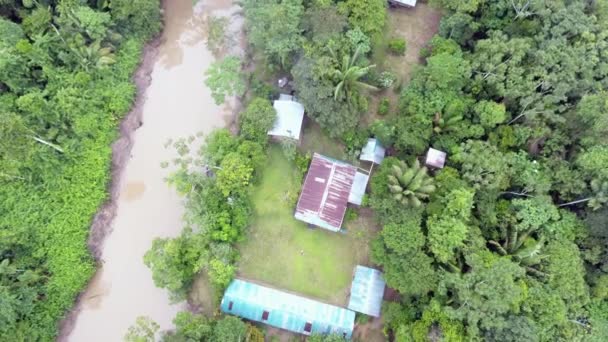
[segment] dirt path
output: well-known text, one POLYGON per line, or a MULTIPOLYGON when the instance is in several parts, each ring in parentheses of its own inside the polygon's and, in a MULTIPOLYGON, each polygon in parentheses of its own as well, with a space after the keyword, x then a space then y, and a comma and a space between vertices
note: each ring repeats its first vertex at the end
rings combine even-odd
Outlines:
POLYGON ((235 13, 236 9, 229 0, 203 0, 193 6, 193 0, 167 0, 165 4, 165 28, 161 37, 147 47, 143 62, 135 78, 138 85, 138 97, 134 108, 121 125, 121 138, 113 145, 113 183, 110 193, 110 201, 100 210, 92 226, 90 246, 100 265, 97 273, 81 296, 74 310, 63 322, 59 341, 121 341, 126 331, 138 316, 147 316, 159 323, 162 329, 171 329, 171 321, 177 312, 185 308, 185 303, 171 304, 166 290, 155 287, 150 270, 143 263, 143 257, 155 237, 177 236, 182 228, 183 203, 180 197, 163 180, 171 170, 160 167, 162 161, 171 161, 175 156, 173 150, 164 146, 169 139, 210 132, 214 128, 230 124, 234 103, 219 107, 214 104, 204 83, 204 72, 214 60, 205 43, 206 18, 209 14, 224 15, 235 13))

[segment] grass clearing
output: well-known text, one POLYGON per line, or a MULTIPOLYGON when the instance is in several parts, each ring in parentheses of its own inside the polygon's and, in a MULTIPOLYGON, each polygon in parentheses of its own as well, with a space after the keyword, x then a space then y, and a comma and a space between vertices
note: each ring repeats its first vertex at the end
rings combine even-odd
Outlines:
POLYGON ((398 74, 398 75, 405 85, 410 80, 412 72, 415 66, 421 64, 420 52, 428 43, 433 36, 438 32, 442 12, 426 3, 418 3, 415 8, 391 8, 388 12, 388 30, 385 31, 384 45, 375 49, 372 58, 373 62, 380 68, 387 68, 398 74), (386 44, 391 38, 404 38, 407 45, 405 55, 401 56, 397 56, 388 52, 386 44))
MULTIPOLYGON (((372 57, 372 63, 377 65, 379 70, 390 70, 397 75, 402 89, 408 84, 415 67, 421 64, 420 52, 438 31, 442 12, 426 3, 418 2, 415 8, 405 8, 397 7, 388 9, 388 23, 381 43, 375 44, 372 57), (387 42, 393 38, 404 38, 407 45, 405 55, 397 56, 390 53, 387 48, 387 42)), ((397 106, 400 90, 387 89, 373 96, 369 102, 369 113, 364 119, 364 124, 369 124, 378 119, 388 118, 377 115, 378 102, 383 97, 389 98, 393 113, 397 106)))
POLYGON ((306 224, 296 220, 293 216, 293 210, 302 181, 295 166, 285 158, 278 146, 271 146, 269 150, 269 158, 260 183, 255 186, 252 198, 254 203, 254 217, 246 240, 240 244, 241 258, 239 262, 239 277, 260 282, 281 289, 298 293, 338 305, 345 305, 351 282, 354 265, 367 262, 369 240, 374 233, 373 225, 370 218, 362 216, 345 225, 348 230, 347 234, 335 233, 320 229, 309 229, 306 224))
POLYGON ((346 160, 345 147, 340 141, 331 138, 323 131, 319 125, 310 118, 306 117, 302 129, 303 133, 299 150, 305 153, 308 152, 312 153, 316 152, 335 159, 342 160, 346 160))
POLYGON ((213 317, 219 307, 222 293, 218 292, 209 281, 209 278, 206 272, 200 272, 196 277, 192 285, 188 298, 188 302, 194 305, 203 314, 208 317, 213 317))

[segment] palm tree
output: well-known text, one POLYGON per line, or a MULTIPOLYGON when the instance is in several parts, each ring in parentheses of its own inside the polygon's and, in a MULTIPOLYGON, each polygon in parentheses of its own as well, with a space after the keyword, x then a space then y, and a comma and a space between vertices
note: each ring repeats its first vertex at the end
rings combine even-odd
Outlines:
POLYGON ((114 63, 116 61, 114 53, 112 51, 112 47, 102 47, 100 41, 96 41, 88 46, 81 46, 79 49, 79 54, 81 57, 81 67, 86 70, 97 68, 102 68, 114 63))
POLYGON ((437 133, 448 132, 455 129, 455 126, 465 118, 461 115, 453 112, 449 112, 443 113, 437 112, 435 115, 433 120, 434 124, 434 132, 437 133))
POLYGON ((513 261, 517 262, 524 267, 529 274, 542 278, 547 276, 547 274, 538 269, 541 262, 545 257, 542 251, 545 245, 545 240, 543 236, 538 240, 529 236, 525 235, 511 241, 505 238, 502 244, 495 240, 488 240, 489 245, 493 246, 497 253, 503 256, 510 256, 513 261))
MULTIPOLYGON (((361 66, 356 65, 360 55, 361 46, 358 46, 353 56, 344 56, 340 66, 332 71, 331 75, 336 83, 334 94, 334 99, 337 100, 342 93, 349 102, 357 90, 363 88, 363 89, 378 90, 378 88, 359 80, 364 76, 369 73, 369 71, 375 67, 375 65, 361 66)), ((338 60, 337 56, 333 50, 329 50, 336 62, 338 60)))
POLYGON ((393 198, 405 205, 416 207, 420 206, 423 199, 427 199, 431 193, 435 190, 434 179, 429 176, 426 167, 421 167, 420 162, 416 159, 410 168, 405 162, 399 161, 395 166, 394 164, 388 177, 388 184, 390 192, 393 194, 393 198))

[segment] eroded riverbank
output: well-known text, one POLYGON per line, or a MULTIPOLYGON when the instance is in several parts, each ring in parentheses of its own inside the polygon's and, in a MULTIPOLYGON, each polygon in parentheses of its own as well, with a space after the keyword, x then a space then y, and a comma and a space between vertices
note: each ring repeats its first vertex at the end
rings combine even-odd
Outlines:
POLYGON ((113 181, 110 200, 99 212, 92 226, 90 245, 92 252, 99 261, 99 270, 81 296, 74 310, 63 323, 59 341, 120 341, 128 328, 138 316, 148 316, 165 329, 171 328, 171 321, 177 312, 185 308, 185 303, 171 304, 166 290, 155 288, 150 271, 143 263, 143 255, 150 248, 153 238, 175 236, 182 230, 183 200, 163 181, 171 170, 160 167, 163 161, 170 161, 176 156, 174 150, 165 148, 165 144, 169 139, 209 133, 212 129, 230 124, 234 103, 223 106, 216 106, 203 82, 203 73, 215 59, 205 46, 206 20, 209 15, 225 15, 236 12, 230 1, 200 1, 193 7, 192 0, 171 0, 164 3, 165 27, 161 37, 147 47, 142 64, 135 78, 138 85, 138 95, 134 108, 121 125, 121 137, 113 146, 113 181))

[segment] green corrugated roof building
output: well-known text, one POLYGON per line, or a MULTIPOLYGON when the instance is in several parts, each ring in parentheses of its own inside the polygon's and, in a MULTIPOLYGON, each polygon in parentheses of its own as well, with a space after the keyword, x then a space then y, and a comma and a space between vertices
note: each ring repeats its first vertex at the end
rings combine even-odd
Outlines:
POLYGON ((235 315, 246 319, 263 323, 275 327, 307 335, 312 333, 327 334, 338 334, 350 339, 354 328, 355 315, 353 311, 313 300, 241 280, 235 278, 226 290, 220 306, 224 313, 235 315))
POLYGON ((375 269, 357 265, 355 269, 355 275, 352 283, 349 303, 348 308, 354 311, 366 314, 375 317, 379 317, 381 313, 381 309, 385 286, 386 285, 381 272, 375 269))
POLYGON ((367 144, 364 146, 360 155, 360 160, 368 161, 372 162, 376 164, 381 164, 385 156, 386 150, 379 141, 375 138, 369 138, 367 144))

